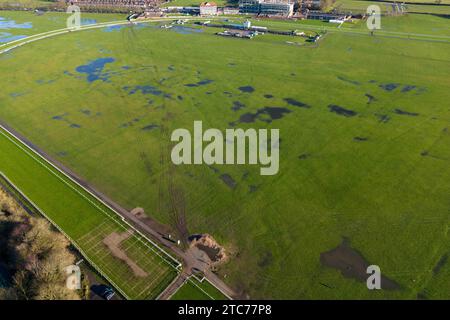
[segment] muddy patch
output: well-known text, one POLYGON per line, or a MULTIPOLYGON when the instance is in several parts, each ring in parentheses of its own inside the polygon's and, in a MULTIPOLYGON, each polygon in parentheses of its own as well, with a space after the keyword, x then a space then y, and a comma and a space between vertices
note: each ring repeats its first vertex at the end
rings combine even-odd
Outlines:
MULTIPOLYGON (((246 113, 241 115, 238 121, 240 123, 252 123, 258 120, 268 123, 272 122, 274 120, 281 119, 286 114, 292 112, 289 109, 281 107, 263 107, 265 108, 258 109, 256 113, 246 113)), ((235 125, 234 121, 231 125, 235 125)))
POLYGON ((247 93, 251 93, 255 91, 255 89, 251 86, 242 86, 238 88, 241 92, 247 93))
POLYGON ((10 93, 10 97, 15 98, 23 96, 27 94, 26 92, 12 92, 14 93, 10 93))
POLYGON ((434 266, 433 270, 433 274, 435 275, 439 273, 443 266, 447 263, 448 259, 448 255, 446 254, 444 254, 440 259, 436 265, 434 266))
POLYGON ((257 263, 259 267, 264 268, 269 267, 273 262, 273 254, 269 251, 267 251, 261 255, 257 263))
POLYGON ((245 105, 239 101, 234 101, 233 104, 234 105, 230 108, 234 111, 238 111, 246 107, 245 106, 245 105))
POLYGON ((39 80, 34 81, 38 84, 42 85, 49 84, 53 83, 57 81, 57 79, 47 79, 49 80, 43 79, 37 79, 39 80))
MULTIPOLYGON (((367 273, 367 267, 371 264, 356 250, 350 246, 350 241, 344 238, 341 244, 329 251, 320 254, 320 263, 324 266, 339 270, 344 277, 348 278, 352 278, 365 283, 369 275, 367 273)), ((396 282, 382 275, 381 276, 381 288, 387 290, 397 290, 401 288, 396 282)))
POLYGON ((219 173, 219 169, 216 168, 210 165, 208 165, 209 170, 210 169, 215 173, 219 173))
POLYGON ((349 83, 354 85, 358 85, 362 84, 358 81, 349 79, 342 76, 337 76, 337 79, 341 80, 341 81, 349 83))
POLYGON ((412 90, 416 89, 416 86, 412 85, 406 85, 402 88, 401 92, 405 93, 408 92, 412 91, 412 90))
POLYGON ((303 160, 308 159, 311 155, 308 153, 304 153, 302 154, 297 157, 301 160, 303 160))
POLYGON ((146 171, 148 175, 148 176, 152 176, 153 172, 153 168, 150 160, 148 156, 145 152, 141 152, 140 154, 140 158, 142 161, 146 171))
POLYGON ((51 118, 54 120, 63 120, 65 115, 67 115, 67 113, 60 115, 56 115, 51 118))
POLYGON ((332 112, 333 112, 339 115, 341 115, 347 117, 352 117, 357 115, 357 112, 356 112, 352 110, 346 109, 340 106, 336 105, 329 105, 328 107, 331 113, 332 112))
POLYGON ((165 93, 161 90, 153 86, 149 85, 138 85, 133 87, 125 86, 124 85, 123 89, 128 92, 129 95, 132 95, 138 92, 140 92, 145 95, 151 94, 152 95, 159 96, 165 93))
POLYGON ((376 115, 379 120, 379 122, 383 123, 387 123, 390 119, 390 117, 388 115, 384 114, 376 114, 376 115))
POLYGON ((289 104, 290 105, 303 108, 309 108, 311 107, 307 104, 299 101, 292 98, 284 98, 283 100, 289 104))
POLYGON ((152 218, 146 214, 144 209, 139 207, 138 207, 131 210, 130 213, 145 224, 155 230, 161 235, 164 236, 170 234, 171 234, 172 231, 170 227, 166 225, 160 223, 152 218))
POLYGON ((373 95, 366 93, 365 95, 368 99, 367 104, 371 104, 373 102, 377 100, 373 95))
POLYGON ((211 261, 214 266, 220 263, 225 262, 228 258, 224 248, 218 244, 218 243, 211 235, 207 234, 202 234, 200 235, 194 235, 189 237, 190 247, 195 247, 202 251, 206 253, 207 256, 211 261))
POLYGON ((147 131, 149 131, 155 129, 159 127, 159 125, 155 124, 150 124, 148 125, 143 127, 142 130, 147 131))
POLYGON ((236 188, 237 184, 235 180, 228 174, 223 174, 218 177, 228 186, 228 187, 232 189, 236 188))
POLYGON ((131 259, 127 255, 120 247, 120 244, 127 239, 134 233, 130 230, 122 233, 118 233, 114 232, 109 235, 103 239, 103 242, 108 248, 111 252, 113 256, 125 262, 131 269, 135 276, 140 277, 145 277, 149 275, 143 270, 131 259))
POLYGON ((423 292, 419 292, 416 297, 417 297, 417 300, 428 300, 426 293, 422 291, 423 292))
POLYGON ((200 81, 199 81, 195 83, 189 83, 184 85, 184 86, 189 87, 197 87, 206 85, 211 83, 215 81, 209 79, 205 79, 200 81))
POLYGON ((131 121, 129 121, 120 125, 119 127, 121 128, 125 128, 130 127, 135 125, 135 123, 140 121, 140 119, 136 118, 131 121))
POLYGON ((197 244, 197 248, 198 248, 206 253, 211 261, 215 261, 219 260, 220 249, 211 247, 201 244, 197 244))
POLYGON ((395 109, 394 111, 396 114, 410 116, 416 116, 420 115, 418 113, 410 112, 399 109, 395 109))
POLYGON ((400 84, 396 83, 388 83, 386 84, 380 84, 379 87, 386 91, 390 92, 394 90, 400 86, 400 84))

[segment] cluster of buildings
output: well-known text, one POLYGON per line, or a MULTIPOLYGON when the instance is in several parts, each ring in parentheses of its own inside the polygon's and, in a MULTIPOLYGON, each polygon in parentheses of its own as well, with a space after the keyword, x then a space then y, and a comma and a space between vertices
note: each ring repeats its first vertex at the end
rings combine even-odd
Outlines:
POLYGON ((273 15, 277 15, 289 17, 294 14, 294 3, 289 0, 239 0, 239 11, 240 13, 260 15, 266 15, 268 16, 273 15))
POLYGON ((218 7, 216 3, 212 2, 202 2, 199 7, 169 7, 166 9, 170 12, 176 12, 190 14, 196 14, 209 16, 226 14, 224 15, 241 14, 248 14, 272 16, 273 15, 289 17, 294 14, 294 2, 290 0, 239 0, 239 7, 218 7))
POLYGON ((96 8, 124 8, 138 12, 144 12, 145 17, 163 15, 166 13, 179 13, 183 14, 207 16, 224 15, 234 15, 241 14, 254 15, 266 17, 290 17, 314 19, 325 20, 340 19, 339 14, 327 13, 320 12, 321 0, 238 0, 238 6, 230 7, 220 7, 214 2, 204 2, 197 6, 191 6, 187 7, 175 6, 161 7, 160 5, 165 1, 171 0, 57 0, 60 1, 72 1, 78 5, 88 9, 89 7, 96 8))
POLYGON ((308 12, 312 10, 320 9, 321 4, 321 0, 239 0, 237 7, 218 7, 216 3, 212 2, 203 2, 197 7, 167 7, 168 12, 175 12, 196 15, 210 16, 217 15, 249 14, 263 16, 274 16, 291 17, 295 15, 303 17, 303 15, 298 12, 308 12))
POLYGON ((204 2, 199 5, 200 15, 217 15, 218 11, 218 8, 216 3, 214 2, 204 2))
MULTIPOLYGON (((109 8, 126 8, 139 9, 154 8, 158 6, 161 2, 160 0, 72 0, 70 1, 77 5, 81 7, 88 7, 109 8)), ((68 0, 58 0, 61 2, 65 2, 69 3, 68 0)))
POLYGON ((228 8, 218 7, 215 2, 204 2, 199 5, 200 6, 180 7, 170 6, 165 9, 169 12, 175 12, 194 15, 211 16, 225 14, 237 14, 240 12, 237 10, 233 11, 234 8, 228 8))

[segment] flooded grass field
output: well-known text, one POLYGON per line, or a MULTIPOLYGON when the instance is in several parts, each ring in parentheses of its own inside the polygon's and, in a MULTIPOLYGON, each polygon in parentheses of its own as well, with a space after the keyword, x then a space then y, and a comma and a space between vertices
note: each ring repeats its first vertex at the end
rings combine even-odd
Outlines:
MULTIPOLYGON (((7 60, 0 57, 1 79, 0 118, 101 191, 128 209, 140 207, 153 218, 177 230, 174 207, 179 199, 170 190, 181 193, 185 210, 185 227, 189 234, 209 233, 230 252, 230 260, 217 271, 228 283, 252 298, 417 298, 449 298, 450 271, 448 242, 450 178, 450 121, 450 43, 331 32, 315 47, 290 46, 283 38, 230 39, 215 36, 211 30, 187 27, 177 30, 165 30, 155 27, 124 26, 120 28, 89 30, 39 41, 10 52, 7 60), (174 166, 170 161, 170 133, 177 128, 192 128, 193 120, 202 120, 204 128, 280 128, 280 170, 276 176, 260 176, 259 167, 246 165, 174 166), (392 285, 388 290, 368 291, 362 277, 363 267, 368 263, 378 265, 392 285), (342 238, 348 239, 351 246, 344 246, 342 238)), ((403 29, 415 23, 442 28, 442 35, 447 35, 448 18, 409 15, 385 23, 403 29)), ((40 30, 50 27, 50 22, 41 28, 32 18, 15 13, 13 18, 19 25, 28 22, 40 30)), ((19 36, 29 29, 13 29, 19 36)), ((274 26, 288 26, 283 22, 273 22, 274 26)), ((425 27, 421 33, 433 32, 425 27)), ((107 18, 91 16, 98 21, 107 18)))

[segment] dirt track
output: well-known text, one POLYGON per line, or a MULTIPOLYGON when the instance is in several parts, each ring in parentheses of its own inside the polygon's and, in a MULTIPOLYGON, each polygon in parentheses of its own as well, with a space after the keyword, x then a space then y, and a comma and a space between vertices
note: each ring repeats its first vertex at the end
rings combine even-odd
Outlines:
POLYGON ((129 238, 134 232, 131 229, 130 231, 126 231, 120 234, 114 232, 109 235, 103 239, 103 242, 108 248, 115 257, 125 262, 130 267, 136 277, 145 277, 149 275, 143 270, 129 257, 127 255, 120 247, 121 242, 129 238))

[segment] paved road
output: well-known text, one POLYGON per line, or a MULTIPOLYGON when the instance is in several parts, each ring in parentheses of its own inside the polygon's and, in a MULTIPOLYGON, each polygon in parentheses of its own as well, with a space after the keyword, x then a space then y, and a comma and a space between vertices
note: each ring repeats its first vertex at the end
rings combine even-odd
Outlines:
POLYGON ((169 300, 172 295, 186 282, 190 275, 186 272, 182 272, 168 287, 164 290, 158 298, 160 300, 169 300))

